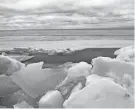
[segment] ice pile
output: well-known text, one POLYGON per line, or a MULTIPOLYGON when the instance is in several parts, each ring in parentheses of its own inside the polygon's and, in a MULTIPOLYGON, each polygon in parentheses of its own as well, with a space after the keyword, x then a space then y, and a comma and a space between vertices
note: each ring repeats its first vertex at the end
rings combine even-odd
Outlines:
POLYGON ((74 93, 64 102, 63 106, 66 108, 127 108, 133 108, 134 104, 134 97, 133 99, 134 91, 134 82, 133 84, 134 78, 134 65, 131 63, 119 60, 120 59, 112 59, 108 57, 97 57, 92 60, 92 63, 93 67, 90 75, 86 77, 87 79, 86 83, 86 87, 74 93))
POLYGON ((132 62, 134 56, 133 49, 135 49, 131 46, 126 48, 122 48, 113 54, 118 55, 116 59, 114 59, 107 57, 99 57, 92 59, 91 65, 86 62, 81 62, 73 64, 69 66, 66 64, 57 68, 49 68, 43 69, 43 62, 34 63, 26 66, 18 61, 13 59, 6 56, 0 56, 0 71, 2 75, 0 75, 0 95, 2 98, 0 103, 7 103, 11 104, 14 108, 34 108, 38 105, 39 108, 63 108, 61 107, 68 108, 134 108, 134 66, 132 62))
POLYGON ((125 47, 115 51, 114 54, 115 55, 117 55, 117 59, 118 59, 128 62, 134 62, 135 55, 133 54, 135 54, 135 50, 134 46, 127 46, 129 47, 125 47))
POLYGON ((134 88, 132 87, 134 87, 133 82, 134 84, 134 65, 132 63, 119 60, 120 59, 113 59, 106 57, 98 57, 92 60, 93 67, 91 72, 92 74, 96 74, 102 77, 108 77, 112 79, 117 83, 123 86, 124 87, 128 88, 129 91, 133 94, 134 94, 133 92, 134 88))

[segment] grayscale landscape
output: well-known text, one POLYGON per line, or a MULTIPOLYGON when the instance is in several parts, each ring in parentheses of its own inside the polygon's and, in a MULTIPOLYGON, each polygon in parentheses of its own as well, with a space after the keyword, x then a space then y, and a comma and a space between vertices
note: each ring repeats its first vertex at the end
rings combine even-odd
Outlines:
POLYGON ((0 108, 134 108, 134 54, 135 50, 134 45, 134 0, 0 0, 0 108))

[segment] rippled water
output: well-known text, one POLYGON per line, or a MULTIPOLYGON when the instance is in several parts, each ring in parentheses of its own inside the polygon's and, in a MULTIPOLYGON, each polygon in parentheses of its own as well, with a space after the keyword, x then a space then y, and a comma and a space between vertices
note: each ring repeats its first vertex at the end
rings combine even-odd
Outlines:
POLYGON ((0 31, 0 41, 26 41, 53 41, 70 40, 95 40, 104 39, 125 40, 133 40, 134 38, 134 30, 130 29, 127 30, 123 29, 112 29, 96 30, 84 29, 76 30, 78 29, 62 30, 46 30, 40 29, 42 30, 6 30, 0 31))
POLYGON ((24 47, 43 48, 47 49, 62 48, 77 48, 100 47, 122 47, 127 46, 133 44, 134 34, 134 30, 132 29, 117 29, 108 29, 96 30, 84 29, 76 30, 78 29, 62 30, 45 30, 42 29, 38 30, 6 30, 0 31, 0 49, 4 49, 18 47, 24 47))

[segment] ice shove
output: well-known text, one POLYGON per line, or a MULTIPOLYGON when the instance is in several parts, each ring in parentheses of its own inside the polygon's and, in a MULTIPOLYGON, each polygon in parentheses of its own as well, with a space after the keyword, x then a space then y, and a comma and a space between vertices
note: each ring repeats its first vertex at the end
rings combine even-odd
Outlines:
POLYGON ((54 89, 57 84, 59 84, 60 80, 64 79, 66 76, 64 72, 66 71, 63 69, 41 69, 43 65, 43 62, 40 62, 38 63, 29 64, 26 68, 24 68, 14 74, 10 76, 14 82, 22 88, 25 93, 26 93, 33 98, 37 98, 38 96, 42 95, 48 90, 54 89))
POLYGON ((134 78, 134 65, 131 63, 127 63, 129 62, 122 61, 115 59, 114 59, 107 57, 96 57, 98 58, 94 58, 92 61, 92 63, 93 67, 91 72, 92 74, 96 74, 100 76, 106 76, 111 75, 115 77, 121 78, 125 75, 123 74, 127 74, 131 76, 133 80, 134 78))
POLYGON ((84 88, 81 90, 74 93, 63 103, 63 107, 68 108, 133 108, 134 103, 133 98, 129 95, 127 90, 120 85, 114 82, 110 79, 104 78, 97 80, 94 82, 88 85, 84 88))
POLYGON ((118 56, 116 58, 120 60, 122 60, 128 62, 134 62, 135 54, 134 56, 135 52, 135 49, 133 45, 132 46, 124 47, 119 49, 114 52, 115 53, 113 54, 118 56))

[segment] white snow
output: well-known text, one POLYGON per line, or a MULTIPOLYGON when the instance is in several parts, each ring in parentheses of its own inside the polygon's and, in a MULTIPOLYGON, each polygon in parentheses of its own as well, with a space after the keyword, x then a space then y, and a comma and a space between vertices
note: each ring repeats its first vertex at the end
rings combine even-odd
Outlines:
POLYGON ((68 76, 70 77, 77 78, 75 77, 88 76, 90 74, 92 66, 86 62, 80 62, 76 64, 75 65, 68 69, 68 76))

